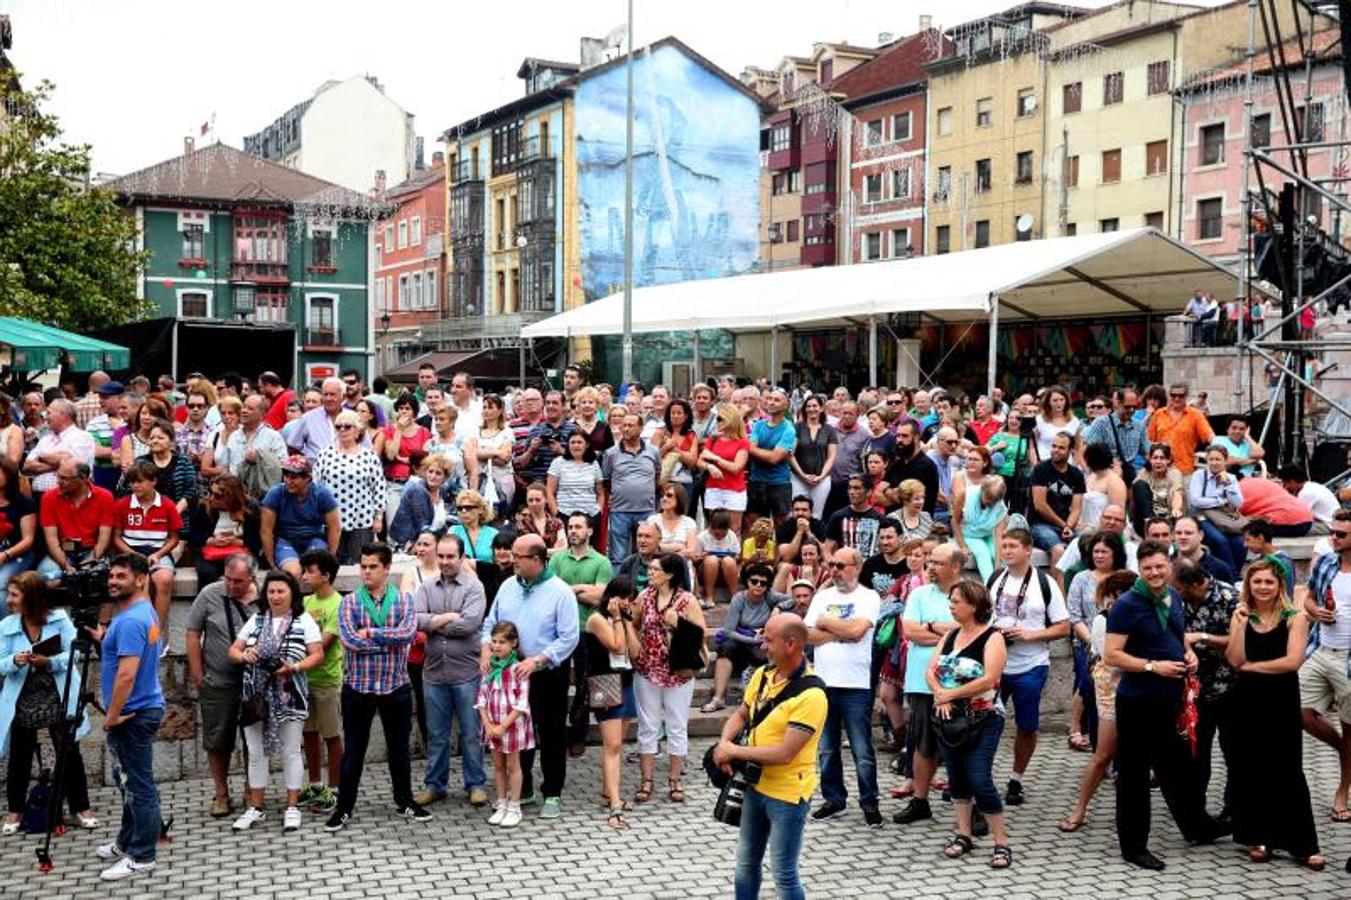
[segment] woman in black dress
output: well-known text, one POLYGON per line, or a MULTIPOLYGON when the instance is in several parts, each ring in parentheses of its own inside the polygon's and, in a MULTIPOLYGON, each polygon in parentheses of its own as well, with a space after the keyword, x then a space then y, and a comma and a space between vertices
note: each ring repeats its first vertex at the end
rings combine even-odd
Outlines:
POLYGON ((1270 861, 1273 850, 1283 850, 1315 872, 1324 868, 1302 761, 1303 732, 1301 727, 1298 670, 1304 656, 1309 627, 1307 615, 1294 607, 1285 591, 1283 575, 1272 562, 1263 559, 1247 566, 1240 603, 1230 622, 1227 660, 1237 673, 1233 708, 1250 711, 1234 721, 1239 733, 1235 745, 1235 772, 1265 772, 1262 789, 1235 792, 1234 841, 1250 846, 1249 857, 1254 863, 1270 861))

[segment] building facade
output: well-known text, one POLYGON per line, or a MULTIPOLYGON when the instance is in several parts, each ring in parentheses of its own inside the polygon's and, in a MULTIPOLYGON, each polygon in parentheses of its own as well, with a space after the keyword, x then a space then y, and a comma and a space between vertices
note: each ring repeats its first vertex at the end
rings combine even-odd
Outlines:
MULTIPOLYGON (((301 384, 351 367, 367 375, 372 351, 369 288, 368 222, 386 211, 360 194, 219 144, 200 149, 185 147, 186 154, 111 181, 103 188, 115 192, 137 220, 142 245, 151 255, 138 280, 138 296, 155 304, 159 316, 204 323, 236 323, 270 331, 293 331, 293 360, 257 359, 246 333, 240 331, 236 347, 223 348, 233 369, 252 374, 268 368, 293 370, 301 384)), ((203 360, 179 360, 175 377, 209 366, 203 360)))
POLYGON ((296 105, 260 131, 244 138, 245 152, 363 193, 372 190, 381 171, 390 184, 402 182, 413 175, 417 161, 413 116, 386 95, 384 88, 373 76, 353 76, 347 79, 326 81, 313 96, 296 105))
POLYGON ((374 226, 372 244, 375 263, 373 293, 377 371, 383 371, 406 361, 422 352, 421 330, 442 318, 447 294, 445 247, 447 198, 443 155, 439 152, 433 155, 432 165, 385 192, 383 201, 394 208, 390 217, 374 226))

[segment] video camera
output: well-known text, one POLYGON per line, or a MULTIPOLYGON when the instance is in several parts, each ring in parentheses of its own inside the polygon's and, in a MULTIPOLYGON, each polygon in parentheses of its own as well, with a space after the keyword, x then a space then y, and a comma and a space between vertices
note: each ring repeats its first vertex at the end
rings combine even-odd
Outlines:
POLYGON ((106 558, 86 560, 74 571, 63 573, 59 586, 48 588, 51 607, 69 607, 72 620, 77 628, 97 626, 98 622, 98 611, 100 606, 111 601, 108 584, 110 565, 106 558))
POLYGON ((758 783, 763 773, 762 764, 754 762, 738 760, 731 761, 731 775, 724 771, 713 762, 713 748, 710 747, 704 758, 704 768, 712 784, 720 790, 713 812, 713 816, 715 820, 734 827, 739 827, 746 792, 749 787, 758 783))

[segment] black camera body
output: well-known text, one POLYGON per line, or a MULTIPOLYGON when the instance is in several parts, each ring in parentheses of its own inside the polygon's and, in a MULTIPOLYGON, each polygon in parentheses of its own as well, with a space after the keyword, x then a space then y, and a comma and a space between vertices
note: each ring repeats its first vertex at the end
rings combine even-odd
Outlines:
POLYGON ((732 761, 732 773, 723 784, 713 812, 715 820, 734 827, 739 827, 746 793, 749 788, 759 782, 763 772, 761 764, 747 761, 732 761))
POLYGON ((59 586, 48 588, 51 607, 69 607, 72 621, 77 628, 90 627, 98 624, 98 613, 100 605, 111 602, 108 583, 110 568, 109 560, 103 558, 87 561, 73 571, 63 574, 59 586))
POLYGON ((283 665, 283 661, 278 657, 274 657, 261 658, 258 662, 258 666, 269 675, 273 675, 277 673, 283 665))

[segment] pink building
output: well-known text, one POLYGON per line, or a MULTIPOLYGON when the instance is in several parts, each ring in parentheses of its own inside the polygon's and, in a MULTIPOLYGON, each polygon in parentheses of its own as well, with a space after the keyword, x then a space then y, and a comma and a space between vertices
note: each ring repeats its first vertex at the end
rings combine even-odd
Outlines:
MULTIPOLYGON (((1245 132, 1245 64, 1239 63, 1178 89, 1185 140, 1185 163, 1181 181, 1180 238, 1199 251, 1227 262, 1238 260, 1242 238, 1241 205, 1245 132)), ((1317 60, 1312 69, 1311 91, 1306 80, 1304 60, 1296 41, 1285 46, 1297 119, 1309 126, 1302 143, 1347 140, 1346 95, 1336 33, 1326 32, 1315 36, 1317 60)), ((1275 80, 1265 54, 1260 54, 1256 66, 1253 115, 1253 146, 1287 147, 1275 80)), ((1351 158, 1346 147, 1307 151, 1309 178, 1320 179, 1351 176, 1351 158)), ((1331 232, 1333 223, 1329 202, 1311 195, 1304 209, 1304 217, 1317 216, 1320 226, 1331 232)), ((1288 179, 1266 165, 1261 169, 1266 188, 1275 196, 1288 179)), ((1254 232, 1265 229, 1265 210, 1254 203, 1254 232)), ((1271 155, 1278 162, 1289 167, 1291 153, 1278 150, 1271 155)), ((1342 233, 1351 232, 1351 219, 1343 218, 1342 233)), ((1249 176, 1251 191, 1259 190, 1255 174, 1249 176)), ((1345 189, 1334 184, 1330 190, 1345 189)))

